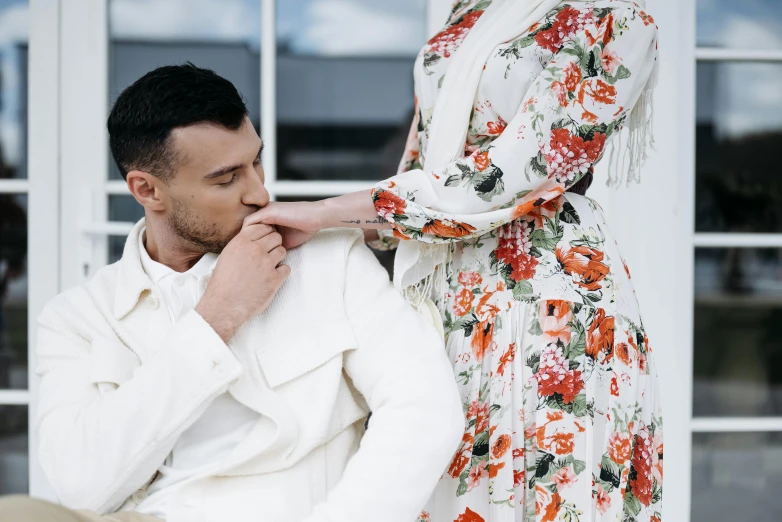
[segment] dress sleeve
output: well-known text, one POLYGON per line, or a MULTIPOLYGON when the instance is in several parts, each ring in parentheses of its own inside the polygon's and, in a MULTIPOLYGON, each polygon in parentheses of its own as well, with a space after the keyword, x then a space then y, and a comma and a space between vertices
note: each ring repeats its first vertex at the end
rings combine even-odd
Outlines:
MULTIPOLYGON (((515 115, 499 135, 486 147, 435 170, 416 168, 402 172, 375 185, 371 196, 379 215, 392 223, 394 237, 434 243, 456 241, 479 236, 530 212, 562 194, 582 178, 602 157, 606 143, 622 126, 642 92, 653 70, 657 56, 657 30, 650 16, 633 6, 606 11, 579 30, 555 52, 546 66, 533 81, 515 115)), ((546 39, 528 36, 522 39, 522 45, 546 45, 546 39)))
MULTIPOLYGON (((420 116, 417 95, 414 102, 413 119, 409 129, 405 145, 405 149, 398 165, 396 175, 412 170, 421 168, 420 157, 420 147, 419 134, 420 116)), ((395 233, 395 229, 377 229, 378 239, 366 242, 367 246, 378 251, 388 251, 396 248, 401 238, 395 233)))

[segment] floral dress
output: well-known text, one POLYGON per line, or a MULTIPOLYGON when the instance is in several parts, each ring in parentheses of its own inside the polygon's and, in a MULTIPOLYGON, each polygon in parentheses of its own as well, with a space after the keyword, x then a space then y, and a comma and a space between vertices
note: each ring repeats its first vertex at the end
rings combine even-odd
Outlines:
POLYGON ((371 192, 378 214, 394 226, 369 246, 392 249, 400 240, 448 244, 447 288, 430 296, 443 311, 447 349, 462 396, 466 424, 462 443, 418 520, 440 522, 580 521, 659 521, 661 517, 663 442, 655 365, 627 268, 597 203, 570 190, 600 162, 607 144, 619 132, 642 91, 657 56, 655 21, 635 3, 615 0, 563 2, 520 36, 496 47, 485 64, 471 116, 463 157, 437 170, 423 170, 431 114, 449 59, 491 1, 456 1, 445 28, 424 45, 415 62, 416 112, 398 174, 377 184, 371 192))

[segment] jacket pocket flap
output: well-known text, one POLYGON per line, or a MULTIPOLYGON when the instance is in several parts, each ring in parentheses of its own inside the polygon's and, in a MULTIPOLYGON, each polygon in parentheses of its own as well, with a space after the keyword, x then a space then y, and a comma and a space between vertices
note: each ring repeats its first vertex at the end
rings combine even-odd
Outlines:
POLYGON ((120 384, 132 378, 134 371, 140 364, 138 357, 129 349, 120 343, 103 338, 97 338, 92 341, 90 377, 92 383, 108 382, 120 384))
POLYGON ((355 338, 348 324, 345 322, 336 327, 309 333, 303 332, 287 335, 278 342, 272 342, 265 347, 256 351, 257 358, 264 376, 271 387, 276 387, 308 373, 346 351, 357 347, 355 338))

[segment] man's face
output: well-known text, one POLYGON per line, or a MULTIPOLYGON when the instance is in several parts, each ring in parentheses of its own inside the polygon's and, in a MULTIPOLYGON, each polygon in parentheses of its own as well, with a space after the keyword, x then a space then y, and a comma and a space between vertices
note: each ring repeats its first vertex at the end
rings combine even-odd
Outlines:
POLYGON ((171 133, 170 145, 175 153, 175 172, 169 184, 161 188, 168 205, 165 218, 171 231, 200 251, 219 253, 241 229, 244 218, 269 203, 269 195, 264 185, 264 173, 260 161, 262 142, 248 118, 236 132, 215 124, 201 123, 175 129, 171 133))

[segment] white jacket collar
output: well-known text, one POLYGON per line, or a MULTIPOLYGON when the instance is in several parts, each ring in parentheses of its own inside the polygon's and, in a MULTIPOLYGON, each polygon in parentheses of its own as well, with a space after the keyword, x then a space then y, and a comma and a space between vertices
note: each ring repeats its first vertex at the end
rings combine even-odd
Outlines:
POLYGON ((116 288, 113 310, 114 317, 119 320, 132 310, 138 302, 139 297, 144 290, 151 290, 153 285, 151 280, 145 272, 141 262, 139 238, 141 229, 145 226, 145 218, 142 217, 134 226, 127 238, 121 258, 118 262, 119 272, 116 288))
MULTIPOLYGON (((122 256, 118 262, 119 272, 114 300, 113 313, 115 318, 119 320, 132 310, 138 302, 140 295, 146 290, 151 290, 154 285, 152 280, 145 270, 142 260, 142 255, 143 246, 141 242, 141 233, 145 226, 145 218, 141 218, 133 227, 126 240, 122 256)), ((213 271, 218 258, 218 254, 207 254, 190 270, 197 269, 197 276, 208 276, 213 271)))

